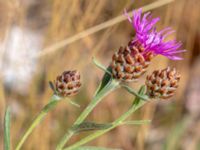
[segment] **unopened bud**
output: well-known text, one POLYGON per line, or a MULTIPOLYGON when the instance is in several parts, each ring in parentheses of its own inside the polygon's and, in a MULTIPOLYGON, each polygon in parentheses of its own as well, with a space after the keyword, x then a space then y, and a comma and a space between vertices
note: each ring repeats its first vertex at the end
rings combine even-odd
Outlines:
POLYGON ((132 81, 136 81, 140 76, 146 72, 146 70, 150 63, 150 60, 147 60, 143 55, 139 47, 132 46, 128 46, 124 48, 122 47, 113 55, 111 65, 113 77, 116 79, 127 82, 132 81))
POLYGON ((147 91, 147 95, 152 98, 158 98, 165 99, 169 98, 173 96, 178 86, 179 81, 180 79, 180 75, 176 70, 175 68, 172 69, 168 67, 168 68, 161 70, 157 70, 152 73, 152 74, 147 76, 146 81, 147 91))
POLYGON ((57 76, 55 83, 56 92, 61 96, 65 97, 68 96, 72 96, 77 94, 81 86, 80 77, 80 73, 74 70, 75 71, 66 71, 61 74, 62 75, 57 76))

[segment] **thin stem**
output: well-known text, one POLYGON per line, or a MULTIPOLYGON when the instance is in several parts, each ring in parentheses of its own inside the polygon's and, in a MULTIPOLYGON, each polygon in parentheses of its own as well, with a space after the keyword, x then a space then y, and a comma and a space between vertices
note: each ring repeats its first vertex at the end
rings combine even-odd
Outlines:
POLYGON ((29 128, 28 128, 23 136, 20 140, 18 144, 17 145, 15 150, 20 150, 23 144, 28 137, 32 132, 35 127, 40 123, 49 111, 53 109, 56 105, 58 101, 58 97, 54 95, 53 95, 50 100, 48 104, 46 105, 45 106, 41 111, 36 117, 33 121, 29 128))
POLYGON ((111 127, 107 129, 98 131, 93 134, 86 137, 76 143, 72 145, 67 148, 63 149, 66 150, 71 150, 76 148, 82 145, 87 143, 88 142, 89 142, 98 137, 120 125, 123 124, 123 120, 124 121, 134 112, 144 105, 147 101, 139 100, 141 99, 136 98, 131 108, 120 117, 116 120, 113 122, 111 127))
MULTIPOLYGON (((82 123, 89 114, 94 108, 105 96, 118 87, 119 83, 119 82, 113 79, 112 80, 112 81, 99 92, 95 95, 93 99, 90 103, 80 115, 74 123, 73 125, 79 124, 82 123)), ((61 150, 69 139, 74 135, 74 132, 73 131, 69 129, 65 135, 63 136, 61 140, 58 144, 56 150, 61 150)))

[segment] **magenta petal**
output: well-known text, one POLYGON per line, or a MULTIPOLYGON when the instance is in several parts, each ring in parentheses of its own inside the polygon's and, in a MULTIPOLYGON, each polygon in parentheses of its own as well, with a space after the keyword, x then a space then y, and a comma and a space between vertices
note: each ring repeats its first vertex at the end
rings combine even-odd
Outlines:
POLYGON ((132 19, 131 18, 128 14, 127 10, 125 8, 124 13, 124 14, 127 18, 130 23, 132 23, 132 19))
POLYGON ((124 13, 126 17, 127 16, 129 22, 132 24, 135 29, 136 33, 134 40, 131 42, 132 44, 136 43, 136 42, 141 44, 145 50, 143 53, 150 52, 150 51, 155 55, 162 55, 172 60, 181 60, 182 58, 178 56, 175 55, 186 51, 178 49, 180 48, 182 44, 181 42, 177 42, 174 38, 174 40, 165 41, 165 38, 171 34, 175 32, 169 27, 162 29, 164 30, 158 31, 157 31, 155 26, 156 24, 160 19, 159 17, 155 18, 152 18, 149 12, 144 14, 142 17, 142 9, 138 9, 140 10, 133 11, 133 17, 131 20, 130 16, 128 16, 127 12, 124 13))

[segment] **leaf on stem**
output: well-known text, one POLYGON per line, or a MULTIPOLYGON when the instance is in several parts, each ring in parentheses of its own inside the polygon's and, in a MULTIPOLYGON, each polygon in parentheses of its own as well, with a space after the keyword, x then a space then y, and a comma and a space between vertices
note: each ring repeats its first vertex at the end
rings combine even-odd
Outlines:
POLYGON ((95 65, 99 68, 107 73, 111 76, 112 76, 111 70, 109 70, 98 61, 94 58, 96 57, 92 57, 92 60, 95 65))
MULTIPOLYGON (((146 90, 146 86, 144 85, 142 85, 139 90, 138 93, 140 95, 144 95, 146 90)), ((135 100, 133 102, 133 106, 137 106, 140 102, 141 99, 139 97, 135 97, 135 100)))
POLYGON ((75 149, 77 150, 122 150, 120 149, 106 148, 100 147, 88 146, 85 146, 81 147, 75 149))
MULTIPOLYGON (((107 123, 103 124, 92 122, 83 122, 83 123, 76 125, 72 126, 71 130, 75 133, 77 133, 85 131, 100 130, 104 130, 109 128, 113 126, 113 124, 111 123, 107 123)), ((147 124, 151 122, 151 120, 135 120, 131 121, 125 121, 120 124, 121 125, 138 125, 147 124)))
POLYGON ((126 85, 122 84, 120 85, 128 91, 128 92, 137 97, 143 100, 148 100, 149 98, 147 95, 143 94, 139 94, 138 92, 134 91, 135 90, 130 87, 126 85))
POLYGON ((76 125, 72 126, 71 130, 75 133, 83 132, 84 131, 99 130, 103 130, 108 128, 112 126, 112 125, 111 123, 103 124, 92 122, 83 122, 83 123, 76 125))
POLYGON ((9 106, 6 110, 4 120, 4 149, 6 150, 10 150, 10 111, 9 106))
POLYGON ((131 121, 125 121, 121 124, 128 125, 140 125, 147 124, 151 123, 151 120, 135 120, 131 121))
POLYGON ((95 65, 102 70, 106 72, 105 73, 101 81, 101 83, 98 88, 95 94, 95 95, 99 93, 103 88, 111 82, 112 78, 111 71, 111 67, 110 66, 106 68, 107 67, 105 67, 93 57, 92 59, 95 65))

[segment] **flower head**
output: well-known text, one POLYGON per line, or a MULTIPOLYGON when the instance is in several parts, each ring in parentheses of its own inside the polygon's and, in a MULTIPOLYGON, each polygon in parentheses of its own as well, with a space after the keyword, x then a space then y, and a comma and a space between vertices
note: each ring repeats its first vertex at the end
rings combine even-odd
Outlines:
POLYGON ((156 98, 167 99, 173 96, 175 92, 178 87, 178 84, 180 79, 180 75, 176 70, 175 68, 172 69, 168 67, 168 68, 161 70, 155 70, 152 74, 147 76, 146 79, 147 92, 148 96, 152 98, 156 98))
POLYGON ((110 66, 112 70, 112 74, 114 78, 122 81, 129 82, 133 81, 137 81, 139 77, 143 75, 146 71, 150 63, 150 61, 144 59, 144 57, 135 46, 133 49, 130 49, 129 46, 125 46, 127 47, 120 47, 118 51, 115 52, 112 58, 111 64, 110 66), (131 54, 134 53, 134 55, 131 54))
POLYGON ((170 40, 166 41, 166 37, 174 32, 171 28, 166 28, 160 31, 157 31, 155 25, 160 19, 159 17, 155 18, 151 17, 150 12, 146 13, 142 16, 142 9, 140 9, 136 11, 133 11, 133 18, 129 18, 131 17, 126 13, 125 14, 127 17, 129 21, 133 26, 136 32, 136 34, 134 38, 129 44, 129 46, 140 45, 141 49, 142 47, 142 52, 145 57, 148 57, 149 54, 158 55, 162 55, 172 60, 181 60, 182 58, 176 55, 183 52, 185 52, 185 50, 180 50, 179 48, 181 47, 182 43, 175 40, 170 40))
POLYGON ((61 75, 57 76, 55 83, 55 86, 57 94, 58 94, 63 97, 76 95, 78 92, 81 86, 80 77, 80 73, 78 71, 74 70, 75 71, 64 71, 61 75))

